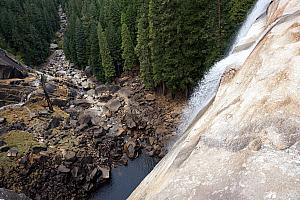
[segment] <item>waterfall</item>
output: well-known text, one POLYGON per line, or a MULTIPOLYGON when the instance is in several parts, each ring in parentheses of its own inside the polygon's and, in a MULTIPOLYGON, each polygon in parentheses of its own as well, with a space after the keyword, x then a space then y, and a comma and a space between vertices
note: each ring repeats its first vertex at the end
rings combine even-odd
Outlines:
POLYGON ((205 74, 203 79, 199 83, 191 97, 186 108, 185 108, 183 112, 182 121, 178 129, 178 133, 180 134, 184 133, 189 126, 192 125, 197 117, 198 113, 200 116, 203 111, 214 98, 218 89, 222 74, 224 73, 227 67, 232 66, 241 66, 245 61, 257 44, 259 39, 257 38, 250 47, 242 51, 236 52, 234 50, 245 37, 249 34, 249 29, 251 32, 255 32, 255 30, 251 31, 251 27, 258 18, 265 13, 271 1, 272 0, 258 0, 257 2, 247 17, 247 18, 243 25, 242 25, 230 50, 227 57, 217 63, 205 74))
POLYGON ((254 7, 252 9, 250 13, 247 17, 247 19, 241 27, 239 31, 231 48, 229 55, 232 54, 234 48, 241 40, 243 38, 246 36, 249 30, 253 24, 262 14, 266 12, 267 9, 271 2, 271 0, 258 0, 254 7))

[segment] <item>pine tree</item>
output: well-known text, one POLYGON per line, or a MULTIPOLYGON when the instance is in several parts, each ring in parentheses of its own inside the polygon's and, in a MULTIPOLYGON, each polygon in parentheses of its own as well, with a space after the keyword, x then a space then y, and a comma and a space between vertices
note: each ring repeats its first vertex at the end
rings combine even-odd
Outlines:
POLYGON ((104 73, 103 70, 101 62, 100 53, 98 36, 97 31, 97 27, 95 22, 93 22, 91 26, 90 37, 89 41, 91 42, 90 56, 89 61, 89 65, 92 67, 94 75, 96 75, 97 79, 101 81, 105 81, 104 73))
POLYGON ((136 45, 136 41, 137 33, 136 35, 137 29, 137 23, 138 5, 137 1, 142 1, 140 0, 133 0, 125 7, 124 8, 121 18, 122 18, 121 23, 123 24, 124 22, 127 26, 129 30, 130 34, 130 36, 132 40, 134 46, 136 45))
POLYGON ((109 82, 111 82, 116 73, 115 70, 110 53, 107 41, 105 32, 104 32, 100 23, 98 25, 97 33, 98 31, 98 36, 100 52, 103 69, 106 81, 109 82))
POLYGON ((68 30, 69 38, 69 42, 70 56, 71 54, 70 58, 72 62, 77 63, 77 59, 76 42, 76 16, 75 14, 71 14, 71 17, 70 15, 68 24, 69 28, 68 30))
POLYGON ((137 45, 135 49, 135 51, 138 56, 140 64, 140 77, 141 77, 146 88, 151 89, 149 88, 153 88, 154 84, 153 80, 152 67, 150 57, 151 55, 149 45, 149 35, 148 20, 146 12, 148 9, 148 1, 147 1, 142 5, 141 9, 143 14, 140 17, 138 21, 137 32, 137 45))
POLYGON ((164 41, 163 40, 162 36, 159 32, 164 26, 165 25, 160 22, 160 15, 164 12, 161 8, 162 2, 163 4, 162 0, 156 0, 158 1, 150 0, 149 3, 149 33, 150 43, 149 43, 151 54, 151 60, 153 71, 153 75, 154 85, 155 87, 164 85, 163 80, 164 69, 163 68, 163 58, 164 50, 162 45, 164 41))
POLYGON ((179 89, 184 90, 188 96, 189 92, 191 89, 197 82, 206 70, 206 65, 210 65, 210 61, 207 63, 204 62, 208 61, 213 56, 215 60, 219 50, 218 48, 212 48, 217 46, 218 36, 218 27, 215 23, 217 18, 211 13, 214 10, 209 6, 213 5, 213 2, 206 0, 199 1, 195 0, 191 0, 189 1, 182 1, 178 6, 179 11, 178 14, 178 25, 179 47, 182 51, 183 59, 180 60, 179 69, 179 73, 182 75, 177 74, 179 86, 179 89), (212 53, 213 50, 217 52, 216 54, 212 53), (198 12, 199 9, 202 12, 198 12), (212 45, 211 47, 208 45, 212 45))
POLYGON ((104 21, 99 22, 105 26, 102 27, 104 27, 108 44, 108 45, 114 65, 118 66, 122 64, 122 56, 121 41, 122 43, 121 36, 121 13, 120 2, 118 1, 110 1, 106 0, 105 3, 105 7, 103 8, 104 16, 104 21))
MULTIPOLYGON (((122 50, 123 50, 122 54, 122 58, 125 60, 124 65, 124 70, 127 71, 131 70, 136 63, 136 58, 134 50, 133 42, 132 41, 128 27, 125 22, 126 21, 122 20, 122 29, 121 33, 122 39, 122 50)), ((122 15, 122 19, 124 16, 124 12, 122 15)))
POLYGON ((85 39, 85 35, 82 24, 81 20, 78 17, 76 20, 76 31, 75 35, 76 47, 77 62, 75 63, 77 64, 81 67, 85 67, 87 63, 86 62, 87 59, 86 58, 85 39))

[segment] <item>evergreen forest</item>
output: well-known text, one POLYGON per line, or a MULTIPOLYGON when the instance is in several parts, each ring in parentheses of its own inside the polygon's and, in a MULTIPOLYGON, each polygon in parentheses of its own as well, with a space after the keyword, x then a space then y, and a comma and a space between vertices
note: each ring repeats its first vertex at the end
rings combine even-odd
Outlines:
POLYGON ((159 90, 164 93, 168 91, 174 93, 183 92, 187 95, 210 66, 224 55, 229 44, 254 2, 253 0, 232 0, 226 1, 190 0, 186 1, 176 0, 68 0, 65 5, 69 23, 64 40, 64 49, 67 57, 78 66, 83 68, 88 65, 92 67, 99 80, 109 82, 122 73, 138 69, 144 83, 147 88, 159 90))
POLYGON ((17 55, 17 58, 26 64, 36 66, 44 62, 49 54, 49 45, 59 27, 58 7, 60 3, 58 0, 0 0, 0 11, 1 15, 0 20, 0 48, 6 49, 11 53, 17 55))
POLYGON ((0 12, 2 16, 0 20, 0 47, 6 49, 17 55, 28 65, 38 65, 45 61, 49 53, 49 45, 59 27, 59 17, 57 13, 59 3, 63 6, 68 18, 68 23, 63 42, 65 56, 78 67, 83 69, 87 66, 91 67, 98 80, 104 82, 111 82, 123 73, 138 72, 146 87, 163 93, 182 94, 189 95, 192 89, 214 63, 223 57, 226 51, 249 10, 253 6, 254 0, 230 0, 226 1, 218 0, 213 1, 203 0, 120 0, 0 0, 0 12))

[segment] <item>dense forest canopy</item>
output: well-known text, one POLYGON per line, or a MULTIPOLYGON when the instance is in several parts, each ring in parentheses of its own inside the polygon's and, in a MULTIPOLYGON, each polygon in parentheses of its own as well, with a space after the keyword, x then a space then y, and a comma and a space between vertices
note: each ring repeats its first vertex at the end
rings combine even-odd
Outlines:
POLYGON ((68 16, 68 24, 64 39, 64 51, 68 59, 83 69, 87 66, 91 66, 98 79, 104 82, 111 82, 117 76, 124 72, 129 73, 133 70, 139 70, 141 78, 147 88, 174 93, 179 91, 188 94, 210 66, 223 56, 228 45, 254 2, 254 0, 217 0, 213 1, 203 0, 98 0, 0 0, 0 47, 7 49, 21 57, 26 64, 37 65, 43 62, 49 54, 49 45, 59 25, 58 7, 61 3, 68 16))
POLYGON ((12 53, 15 54, 28 65, 39 65, 46 59, 49 53, 49 45, 53 37, 59 26, 59 22, 58 9, 59 1, 55 0, 1 0, 0 3, 0 47, 8 50, 12 53))
POLYGON ((125 71, 129 72, 133 69, 139 67, 141 77, 146 87, 167 90, 172 92, 181 91, 189 92, 191 88, 195 85, 211 65, 223 56, 226 48, 254 2, 254 0, 230 0, 226 1, 192 0, 184 1, 178 0, 68 0, 65 5, 69 21, 64 43, 64 49, 68 58, 77 65, 83 67, 90 65, 101 81, 111 81, 117 75, 125 71))

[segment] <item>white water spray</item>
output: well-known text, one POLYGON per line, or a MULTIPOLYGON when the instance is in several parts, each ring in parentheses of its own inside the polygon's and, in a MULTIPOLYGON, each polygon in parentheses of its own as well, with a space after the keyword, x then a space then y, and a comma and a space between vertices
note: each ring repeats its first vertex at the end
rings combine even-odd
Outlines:
POLYGON ((232 54, 234 47, 236 47, 241 40, 241 39, 245 37, 249 31, 249 30, 254 23, 259 17, 265 13, 267 9, 271 2, 271 0, 258 0, 254 7, 252 9, 250 13, 247 17, 246 21, 244 23, 241 27, 237 35, 230 51, 229 55, 232 54))
POLYGON ((248 35, 251 27, 254 23, 261 15, 265 13, 271 1, 272 0, 258 0, 239 31, 235 40, 227 57, 222 60, 214 65, 205 75, 196 88, 195 91, 191 97, 187 106, 184 110, 181 124, 178 129, 178 133, 182 134, 193 122, 195 118, 202 110, 206 108, 208 104, 212 101, 215 96, 218 89, 221 78, 222 75, 229 66, 240 66, 242 65, 258 43, 260 37, 257 37, 257 40, 249 48, 239 52, 234 52, 234 49, 238 46, 242 39, 248 35))

